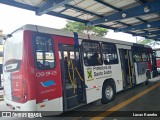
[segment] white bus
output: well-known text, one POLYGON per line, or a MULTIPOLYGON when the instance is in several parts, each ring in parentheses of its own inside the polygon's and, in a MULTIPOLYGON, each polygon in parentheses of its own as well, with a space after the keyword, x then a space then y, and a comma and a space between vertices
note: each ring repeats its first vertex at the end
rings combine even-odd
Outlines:
POLYGON ((59 112, 67 111, 72 109, 101 99, 102 103, 107 103, 113 100, 117 92, 127 89, 141 83, 147 84, 152 75, 152 67, 151 62, 152 48, 148 46, 111 39, 92 36, 70 32, 34 25, 26 25, 11 33, 6 39, 4 46, 4 61, 3 65, 4 85, 4 100, 10 108, 20 111, 61 111, 59 112))

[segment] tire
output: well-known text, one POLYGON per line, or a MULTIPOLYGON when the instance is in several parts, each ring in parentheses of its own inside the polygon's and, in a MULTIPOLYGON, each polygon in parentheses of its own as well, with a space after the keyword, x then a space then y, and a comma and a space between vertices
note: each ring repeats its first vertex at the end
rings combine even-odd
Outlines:
POLYGON ((146 82, 145 80, 144 85, 148 85, 149 83, 149 79, 151 79, 151 76, 150 71, 147 71, 146 76, 146 82))
POLYGON ((145 80, 144 85, 148 85, 149 83, 149 78, 150 77, 146 76, 146 82, 145 80))
POLYGON ((101 102, 104 104, 111 102, 113 99, 114 101, 115 96, 115 92, 116 92, 114 85, 112 82, 105 82, 102 89, 102 98, 101 102))

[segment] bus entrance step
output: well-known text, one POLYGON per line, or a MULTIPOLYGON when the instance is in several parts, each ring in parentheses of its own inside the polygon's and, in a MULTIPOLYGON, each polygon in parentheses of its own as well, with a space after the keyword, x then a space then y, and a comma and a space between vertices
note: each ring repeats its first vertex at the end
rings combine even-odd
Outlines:
POLYGON ((69 97, 73 97, 71 96, 77 95, 77 87, 76 89, 74 88, 69 88, 71 89, 66 89, 66 97, 68 98, 69 97))
POLYGON ((75 96, 69 98, 71 99, 67 99, 67 109, 71 109, 84 103, 82 103, 82 102, 78 100, 78 96, 77 95, 75 96))
POLYGON ((68 97, 65 99, 70 99, 74 97, 77 97, 79 95, 75 95, 73 96, 68 97))
POLYGON ((81 90, 77 90, 77 88, 74 92, 74 89, 67 89, 66 96, 67 98, 72 97, 76 95, 80 95, 85 93, 81 90))
POLYGON ((68 99, 66 100, 71 99, 75 97, 78 97, 78 101, 80 102, 84 102, 84 99, 83 94, 78 94, 65 98, 68 99))

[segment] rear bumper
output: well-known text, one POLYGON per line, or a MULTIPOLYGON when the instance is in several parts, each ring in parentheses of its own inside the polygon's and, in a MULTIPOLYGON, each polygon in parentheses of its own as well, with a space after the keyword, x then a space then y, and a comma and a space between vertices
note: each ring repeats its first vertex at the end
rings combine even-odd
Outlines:
POLYGON ((52 115, 56 115, 59 114, 63 112, 62 99, 62 97, 54 99, 55 100, 52 100, 41 103, 36 104, 36 100, 32 100, 28 101, 25 103, 20 103, 14 102, 10 100, 8 100, 4 95, 4 101, 6 102, 7 106, 11 108, 11 110, 20 111, 26 111, 39 112, 37 111, 41 112, 45 112, 44 113, 44 116, 52 115), (44 111, 49 111, 47 112, 44 111))
POLYGON ((12 110, 21 111, 37 111, 36 100, 32 100, 28 101, 25 103, 20 103, 14 102, 10 100, 8 100, 4 95, 4 100, 8 107, 9 106, 12 110))

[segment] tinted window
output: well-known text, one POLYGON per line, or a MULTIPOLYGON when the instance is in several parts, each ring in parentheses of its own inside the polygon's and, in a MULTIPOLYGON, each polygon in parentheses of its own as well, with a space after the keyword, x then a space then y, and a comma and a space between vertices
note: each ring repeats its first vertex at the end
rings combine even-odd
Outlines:
POLYGON ((134 46, 133 49, 133 56, 134 62, 144 62, 149 61, 149 53, 147 48, 140 47, 134 46))
POLYGON ((82 42, 83 50, 84 63, 86 66, 90 66, 101 65, 102 63, 102 58, 100 52, 101 54, 100 49, 100 44, 97 42, 96 42, 88 41, 90 42, 86 41, 84 42, 82 42))
POLYGON ((55 61, 53 49, 53 41, 50 37, 38 35, 35 38, 35 42, 36 56, 36 60, 37 68, 42 69, 51 69, 55 67, 55 61))
POLYGON ((147 48, 142 48, 142 61, 149 61, 149 53, 147 48))
POLYGON ((118 63, 118 59, 116 45, 111 43, 104 43, 102 44, 102 48, 103 58, 104 64, 108 65, 109 64, 117 64, 118 63))
POLYGON ((133 50, 133 56, 134 62, 142 62, 142 56, 140 47, 135 47, 134 45, 133 50))

